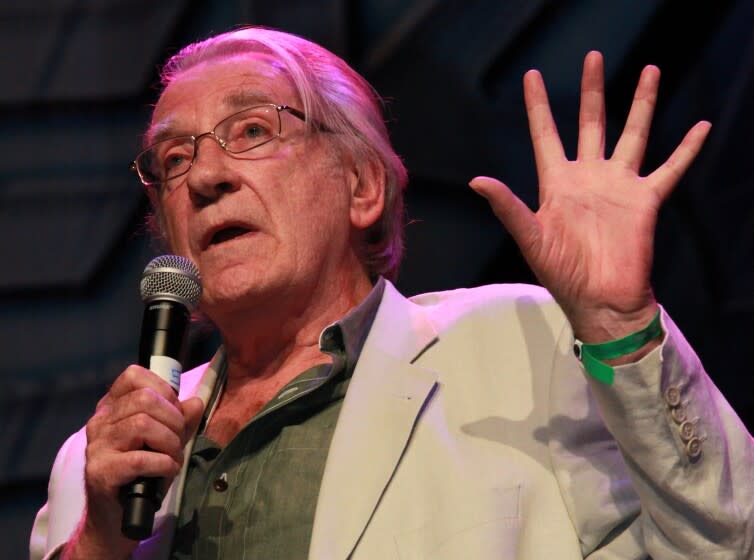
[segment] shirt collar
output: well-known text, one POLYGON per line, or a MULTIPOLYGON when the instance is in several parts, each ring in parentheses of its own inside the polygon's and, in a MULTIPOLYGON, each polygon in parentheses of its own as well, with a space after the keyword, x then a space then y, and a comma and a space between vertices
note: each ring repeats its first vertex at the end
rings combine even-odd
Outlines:
POLYGON ((365 299, 340 319, 324 328, 319 337, 319 346, 321 351, 328 354, 345 353, 346 361, 349 370, 355 365, 370 330, 375 317, 385 289, 385 281, 384 277, 380 277, 365 299))

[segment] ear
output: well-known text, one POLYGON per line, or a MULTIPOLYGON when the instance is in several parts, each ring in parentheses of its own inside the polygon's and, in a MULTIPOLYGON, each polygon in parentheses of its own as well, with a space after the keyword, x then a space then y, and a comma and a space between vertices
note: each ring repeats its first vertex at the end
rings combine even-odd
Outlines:
POLYGON ((374 161, 368 161, 358 165, 354 165, 349 173, 349 179, 351 191, 350 219, 353 227, 360 230, 365 230, 379 220, 383 213, 385 201, 385 175, 383 167, 374 161))

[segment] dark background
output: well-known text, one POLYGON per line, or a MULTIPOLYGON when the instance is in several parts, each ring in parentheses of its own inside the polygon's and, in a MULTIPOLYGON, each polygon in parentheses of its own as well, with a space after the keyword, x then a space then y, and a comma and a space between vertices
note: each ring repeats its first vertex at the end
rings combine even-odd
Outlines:
MULTIPOLYGON (((682 1, 640 0, 315 0, 206 2, 186 0, 11 0, 0 4, 0 350, 0 531, 4 558, 25 558, 33 516, 44 501, 50 467, 60 443, 87 420, 108 383, 135 357, 142 306, 138 291, 140 272, 157 251, 142 228, 146 198, 128 167, 156 96, 156 70, 163 59, 185 43, 242 23, 259 23, 302 34, 343 56, 388 99, 387 116, 395 146, 409 167, 407 259, 397 285, 407 294, 494 282, 533 281, 515 246, 483 202, 465 184, 480 173, 504 179, 532 208, 536 208, 536 181, 522 98, 521 77, 532 66, 543 72, 559 128, 571 156, 575 149, 580 65, 588 49, 605 53, 610 149, 619 135, 641 67, 652 62, 664 71, 659 102, 645 164, 649 170, 665 159, 694 122, 708 118, 714 126, 702 153, 662 210, 658 227, 654 281, 656 293, 702 357, 708 372, 749 427, 754 426, 753 359, 754 335, 754 213, 753 180, 754 142, 754 3, 749 0, 682 1)), ((198 337, 191 361, 203 360, 213 348, 214 337, 198 337)))

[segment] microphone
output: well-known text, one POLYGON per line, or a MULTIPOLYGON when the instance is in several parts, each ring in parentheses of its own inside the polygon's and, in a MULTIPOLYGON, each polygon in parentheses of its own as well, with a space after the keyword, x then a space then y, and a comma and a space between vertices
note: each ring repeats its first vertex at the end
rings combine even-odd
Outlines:
MULTIPOLYGON (((191 260, 175 255, 161 255, 150 261, 142 274, 140 285, 142 299, 145 305, 140 336, 138 364, 154 372, 171 385, 177 394, 179 389, 184 345, 191 312, 198 306, 202 291, 199 271, 191 260)), ((163 497, 163 482, 160 478, 140 477, 120 489, 120 497, 123 508, 121 530, 124 536, 133 540, 143 540, 152 534, 154 515, 161 505, 163 497)))

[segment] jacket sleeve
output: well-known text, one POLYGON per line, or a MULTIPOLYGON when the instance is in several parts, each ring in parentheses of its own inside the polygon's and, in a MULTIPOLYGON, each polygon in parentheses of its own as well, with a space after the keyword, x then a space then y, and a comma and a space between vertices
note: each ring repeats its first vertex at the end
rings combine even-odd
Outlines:
MULTIPOLYGON (((589 394, 579 395, 586 413, 580 430, 554 429, 554 448, 561 482, 586 558, 603 558, 648 556, 666 559, 754 559, 753 534, 754 510, 754 439, 705 372, 697 356, 668 315, 662 309, 662 322, 666 335, 661 345, 636 363, 615 367, 615 382, 608 386, 588 376, 577 361, 576 366, 587 380, 589 394)), ((580 392, 562 376, 553 386, 574 394, 580 392)), ((564 349, 562 361, 571 360, 564 349)))
POLYGON ((36 515, 30 538, 30 560, 48 560, 55 558, 76 528, 84 512, 85 502, 84 473, 86 437, 83 429, 69 437, 60 449, 53 465, 48 485, 48 500, 36 515))

